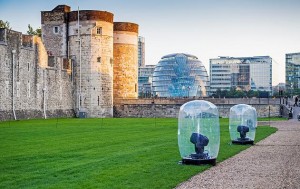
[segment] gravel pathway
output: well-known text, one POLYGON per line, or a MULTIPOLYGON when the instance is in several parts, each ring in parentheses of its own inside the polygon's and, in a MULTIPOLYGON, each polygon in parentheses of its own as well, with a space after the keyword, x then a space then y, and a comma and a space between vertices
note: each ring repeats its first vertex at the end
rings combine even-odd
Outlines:
POLYGON ((215 189, 220 188, 228 189, 229 188, 276 188, 280 189, 285 188, 289 188, 293 189, 300 188, 300 122, 294 119, 288 121, 272 122, 271 126, 278 128, 278 131, 270 136, 244 151, 220 163, 206 171, 199 174, 193 177, 189 180, 177 186, 176 189, 193 189, 204 188, 206 189, 211 188, 215 189))

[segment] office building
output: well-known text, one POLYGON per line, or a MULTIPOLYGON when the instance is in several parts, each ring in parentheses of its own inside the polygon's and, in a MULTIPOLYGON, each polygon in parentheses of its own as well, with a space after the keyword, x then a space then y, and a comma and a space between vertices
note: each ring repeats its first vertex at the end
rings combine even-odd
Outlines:
POLYGON ((210 59, 210 90, 212 95, 218 90, 229 90, 234 87, 237 90, 250 91, 248 90, 272 92, 272 58, 268 56, 256 56, 252 57, 221 57, 214 59, 210 59))
POLYGON ((146 97, 151 97, 152 93, 152 77, 155 67, 155 65, 144 65, 146 66, 139 67, 139 71, 138 76, 139 74, 138 81, 138 91, 139 97, 145 98, 146 97))
POLYGON ((286 54, 286 86, 288 90, 300 89, 300 52, 298 53, 292 53, 286 54))
POLYGON ((140 36, 138 38, 138 67, 142 67, 145 66, 145 38, 140 36))

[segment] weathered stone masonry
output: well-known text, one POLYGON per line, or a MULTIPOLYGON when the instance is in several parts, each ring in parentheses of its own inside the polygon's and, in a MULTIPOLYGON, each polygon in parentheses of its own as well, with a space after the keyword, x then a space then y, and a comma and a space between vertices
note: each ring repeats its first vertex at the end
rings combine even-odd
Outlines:
POLYGON ((14 119, 13 110, 13 106, 15 109, 16 119, 22 119, 47 117, 74 116, 72 104, 71 85, 67 71, 62 67, 63 60, 60 58, 52 58, 55 63, 53 67, 48 67, 48 56, 46 51, 40 38, 35 36, 23 35, 19 32, 5 29, 0 29, 0 102, 0 120, 14 119))
MULTIPOLYGON (((17 114, 16 119, 38 118, 57 116, 73 116, 80 111, 85 111, 88 117, 113 117, 113 100, 114 86, 123 86, 124 80, 114 80, 113 76, 114 60, 114 29, 113 14, 105 11, 87 10, 80 10, 78 15, 78 11, 71 11, 70 7, 66 5, 59 5, 50 11, 41 11, 42 39, 35 36, 23 35, 18 32, 2 29, 0 31, 0 59, 1 63, 0 88, 0 120, 14 119, 14 112, 17 114), (17 51, 13 54, 13 50, 17 51), (14 61, 11 59, 15 57, 14 61)), ((119 50, 118 57, 126 56, 126 60, 120 59, 116 60, 120 65, 119 72, 128 72, 128 69, 135 69, 128 76, 133 83, 130 87, 130 91, 129 96, 137 97, 137 39, 138 25, 131 23, 126 23, 122 24, 117 24, 116 28, 124 33, 120 38, 121 44, 126 46, 131 53, 127 55, 127 51, 122 51, 122 46, 119 50), (130 31, 125 31, 124 28, 130 29, 130 31)))
MULTIPOLYGON (((136 100, 130 99, 119 99, 114 102, 114 117, 164 117, 177 118, 181 105, 185 103, 195 99, 140 99, 136 100)), ((231 107, 237 104, 248 104, 253 106, 257 111, 259 117, 269 117, 269 106, 270 108, 270 116, 280 116, 280 104, 278 99, 219 99, 207 98, 203 100, 210 101, 218 107, 220 117, 229 117, 229 111, 231 107)))
POLYGON ((138 99, 138 91, 137 87, 138 81, 138 46, 137 48, 138 42, 138 25, 133 23, 123 22, 114 22, 114 82, 114 100, 119 98, 124 99, 138 99))
POLYGON ((113 117, 113 14, 105 11, 87 10, 80 10, 78 15, 78 11, 71 11, 69 6, 63 5, 59 5, 51 11, 42 11, 42 26, 43 40, 49 54, 72 60, 73 95, 74 109, 76 112, 83 111, 87 112, 88 117, 113 117), (79 28, 78 25, 78 18, 79 20, 79 28))

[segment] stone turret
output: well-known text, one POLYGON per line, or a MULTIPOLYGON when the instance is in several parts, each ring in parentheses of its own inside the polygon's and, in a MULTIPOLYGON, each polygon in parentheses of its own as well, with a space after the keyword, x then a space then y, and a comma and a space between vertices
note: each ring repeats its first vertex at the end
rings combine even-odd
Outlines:
POLYGON ((138 25, 133 23, 125 22, 114 22, 114 99, 120 98, 125 99, 129 98, 136 99, 138 98, 138 51, 138 25))
POLYGON ((42 39, 49 55, 52 56, 67 56, 67 52, 68 50, 67 46, 68 40, 67 38, 68 34, 68 14, 70 11, 70 7, 66 5, 59 5, 56 7, 51 11, 41 11, 41 21, 42 39))
POLYGON ((87 112, 88 117, 113 117, 113 14, 105 11, 81 10, 79 13, 79 23, 80 27, 78 31, 78 11, 73 11, 69 13, 69 34, 70 58, 74 61, 76 90, 75 88, 76 98, 81 97, 77 102, 77 109, 79 106, 82 110, 87 112))

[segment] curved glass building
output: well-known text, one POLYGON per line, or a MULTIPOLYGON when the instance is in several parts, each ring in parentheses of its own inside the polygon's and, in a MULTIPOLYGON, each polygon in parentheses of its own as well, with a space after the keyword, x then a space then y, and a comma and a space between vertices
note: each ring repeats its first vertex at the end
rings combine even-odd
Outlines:
POLYGON ((202 62, 198 60, 197 56, 181 53, 172 54, 163 56, 156 66, 153 75, 152 85, 153 95, 159 97, 204 97, 208 95, 209 83, 208 75, 206 70, 202 62))

